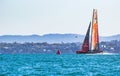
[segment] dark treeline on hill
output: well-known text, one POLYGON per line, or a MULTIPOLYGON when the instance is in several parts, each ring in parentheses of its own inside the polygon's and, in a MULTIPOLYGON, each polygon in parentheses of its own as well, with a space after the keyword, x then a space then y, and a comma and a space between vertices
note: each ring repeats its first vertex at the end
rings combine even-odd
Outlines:
POLYGON ((54 53, 52 54, 56 53, 56 52, 58 49, 61 50, 62 53, 74 53, 74 51, 79 49, 80 46, 79 45, 81 44, 77 43, 59 43, 49 44, 45 42, 43 43, 19 43, 13 42, 15 43, 0 43, 0 53, 3 54, 33 54, 46 53, 44 54, 50 53, 54 53))
MULTIPOLYGON (((50 44, 45 42, 43 43, 26 43, 28 42, 24 43, 19 43, 13 42, 15 43, 0 43, 0 53, 3 54, 49 54, 47 53, 51 54, 55 54, 58 49, 60 49, 62 53, 67 54, 72 54, 76 52, 77 50, 81 49, 81 45, 83 44, 79 43, 54 43, 50 44)), ((120 41, 116 40, 112 40, 114 41, 105 42, 101 42, 100 45, 100 49, 104 51, 104 52, 115 53, 120 53, 120 48, 119 44, 120 46, 120 41)))

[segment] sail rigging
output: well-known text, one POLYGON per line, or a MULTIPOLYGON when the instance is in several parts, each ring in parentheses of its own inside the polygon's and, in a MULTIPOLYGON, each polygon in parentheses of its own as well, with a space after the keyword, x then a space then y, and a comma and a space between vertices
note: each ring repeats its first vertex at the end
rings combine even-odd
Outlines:
POLYGON ((97 10, 95 9, 93 9, 93 13, 92 24, 92 28, 91 26, 91 22, 90 22, 86 35, 82 46, 82 50, 76 51, 77 54, 90 53, 99 53, 104 52, 100 50, 99 47, 99 38, 98 27, 98 23, 97 10), (90 32, 90 27, 91 29, 91 43, 89 47, 89 43, 90 37, 89 38, 90 32))
POLYGON ((82 51, 87 52, 89 49, 89 36, 90 32, 91 22, 90 23, 86 34, 82 47, 82 51))
POLYGON ((95 9, 93 9, 93 15, 92 24, 92 28, 91 32, 92 30, 91 37, 91 50, 92 52, 97 51, 99 51, 99 38, 98 27, 98 23, 97 10, 95 9))
POLYGON ((90 22, 87 32, 82 45, 82 50, 78 51, 75 52, 79 54, 80 53, 87 53, 89 50, 89 38, 90 32, 91 22, 90 22))

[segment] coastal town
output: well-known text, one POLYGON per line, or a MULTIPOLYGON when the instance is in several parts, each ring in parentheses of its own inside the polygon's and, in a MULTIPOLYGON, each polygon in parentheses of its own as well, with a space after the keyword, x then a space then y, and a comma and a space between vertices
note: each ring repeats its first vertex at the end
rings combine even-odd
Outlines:
MULTIPOLYGON (((0 43, 0 54, 55 54, 58 49, 61 50, 62 54, 75 54, 76 51, 80 49, 81 49, 82 43, 77 42, 75 43, 53 43, 51 44, 46 42, 40 43, 31 43, 33 42, 29 43, 31 42, 21 43, 13 42, 15 43, 0 43)), ((105 42, 105 41, 100 42, 100 49, 104 51, 104 52, 111 53, 120 53, 120 48, 119 44, 120 46, 120 41, 118 40, 111 40, 113 41, 109 41, 105 42)))

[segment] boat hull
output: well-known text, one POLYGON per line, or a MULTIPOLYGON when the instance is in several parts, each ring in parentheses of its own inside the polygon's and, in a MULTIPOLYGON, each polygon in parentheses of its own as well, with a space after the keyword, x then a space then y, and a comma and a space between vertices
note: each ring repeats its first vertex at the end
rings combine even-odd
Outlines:
POLYGON ((103 53, 103 51, 99 51, 93 52, 87 51, 89 52, 80 51, 76 51, 76 54, 92 54, 103 53))

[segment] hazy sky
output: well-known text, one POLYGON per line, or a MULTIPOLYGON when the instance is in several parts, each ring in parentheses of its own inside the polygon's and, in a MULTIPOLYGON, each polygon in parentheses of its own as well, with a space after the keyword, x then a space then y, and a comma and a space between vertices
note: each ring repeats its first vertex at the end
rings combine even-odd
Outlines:
POLYGON ((0 35, 9 35, 7 34, 14 35, 26 35, 37 34, 39 35, 51 33, 60 33, 65 34, 63 33, 68 33, 85 34, 87 30, 87 28, 92 17, 93 8, 99 9, 98 10, 98 18, 99 30, 99 34, 102 36, 107 36, 116 34, 120 34, 120 0, 0 0, 0 35))

